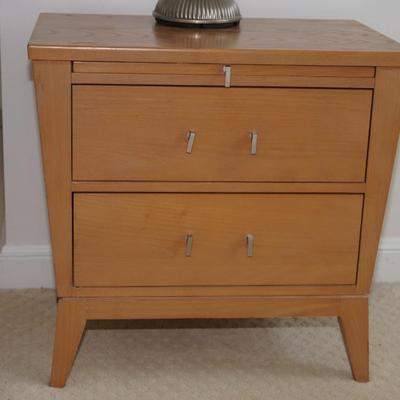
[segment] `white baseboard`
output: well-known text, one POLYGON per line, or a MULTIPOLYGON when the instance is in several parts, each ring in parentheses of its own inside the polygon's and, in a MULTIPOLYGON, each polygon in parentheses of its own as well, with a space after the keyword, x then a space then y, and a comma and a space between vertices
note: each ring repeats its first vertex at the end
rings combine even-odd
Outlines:
POLYGON ((19 246, 5 244, 0 254, 0 289, 11 289, 36 288, 55 288, 51 251, 50 246, 40 245, 33 245, 19 246))
POLYGON ((381 239, 377 261, 375 276, 375 281, 384 282, 400 282, 400 237, 389 237, 381 239))
POLYGON ((400 251, 400 237, 386 237, 388 238, 383 238, 380 243, 379 249, 382 251, 396 252, 400 251))
POLYGON ((48 245, 12 245, 6 244, 2 249, 0 256, 2 258, 38 258, 51 257, 51 247, 48 245))
MULTIPOLYGON (((11 288, 54 288, 54 276, 52 264, 51 250, 50 246, 36 245, 19 246, 9 245, 5 245, 0 254, 0 289, 11 288)), ((400 282, 400 237, 394 237, 390 238, 384 238, 381 242, 377 262, 377 266, 375 276, 375 280, 381 282, 400 282)))

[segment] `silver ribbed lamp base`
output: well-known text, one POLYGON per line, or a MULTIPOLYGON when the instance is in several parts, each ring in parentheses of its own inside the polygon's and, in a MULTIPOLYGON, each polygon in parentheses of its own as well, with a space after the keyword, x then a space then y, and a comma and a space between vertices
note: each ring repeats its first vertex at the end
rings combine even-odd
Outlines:
POLYGON ((158 22, 166 24, 190 27, 224 27, 236 25, 240 22, 241 16, 239 8, 234 0, 159 0, 155 9, 153 15, 158 22))

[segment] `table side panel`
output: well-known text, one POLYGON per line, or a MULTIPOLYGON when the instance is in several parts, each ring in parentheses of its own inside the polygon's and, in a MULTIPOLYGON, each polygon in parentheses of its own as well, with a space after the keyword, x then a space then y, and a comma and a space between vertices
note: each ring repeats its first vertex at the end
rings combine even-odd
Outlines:
POLYGON ((39 119, 43 162, 47 197, 47 202, 57 291, 59 297, 67 294, 72 285, 72 225, 71 160, 72 156, 71 141, 71 63, 67 61, 34 61, 33 68, 39 119))
POLYGON ((387 200, 400 130, 400 68, 377 68, 376 79, 376 85, 373 106, 370 139, 369 155, 367 169, 366 192, 361 240, 360 261, 358 275, 358 287, 365 292, 369 292, 375 267, 376 259, 387 200))

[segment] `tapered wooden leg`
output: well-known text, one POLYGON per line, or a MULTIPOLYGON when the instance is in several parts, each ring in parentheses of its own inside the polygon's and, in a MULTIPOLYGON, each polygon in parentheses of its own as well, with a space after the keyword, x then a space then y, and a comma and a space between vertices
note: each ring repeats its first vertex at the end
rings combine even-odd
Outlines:
POLYGON ((343 301, 339 318, 339 322, 341 329, 352 371, 354 379, 359 382, 369 382, 369 339, 368 316, 368 298, 350 298, 343 301))
POLYGON ((52 370, 50 386, 61 388, 64 387, 72 367, 86 324, 86 318, 83 304, 78 301, 59 299, 57 307, 57 316, 52 370))

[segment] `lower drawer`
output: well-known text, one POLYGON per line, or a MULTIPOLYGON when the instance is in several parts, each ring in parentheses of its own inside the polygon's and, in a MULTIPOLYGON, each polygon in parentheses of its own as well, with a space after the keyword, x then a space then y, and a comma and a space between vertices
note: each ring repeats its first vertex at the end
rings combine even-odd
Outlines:
POLYGON ((76 286, 89 287, 158 286, 296 285, 353 284, 356 279, 363 195, 307 194, 75 194, 74 199, 74 282, 76 286))

